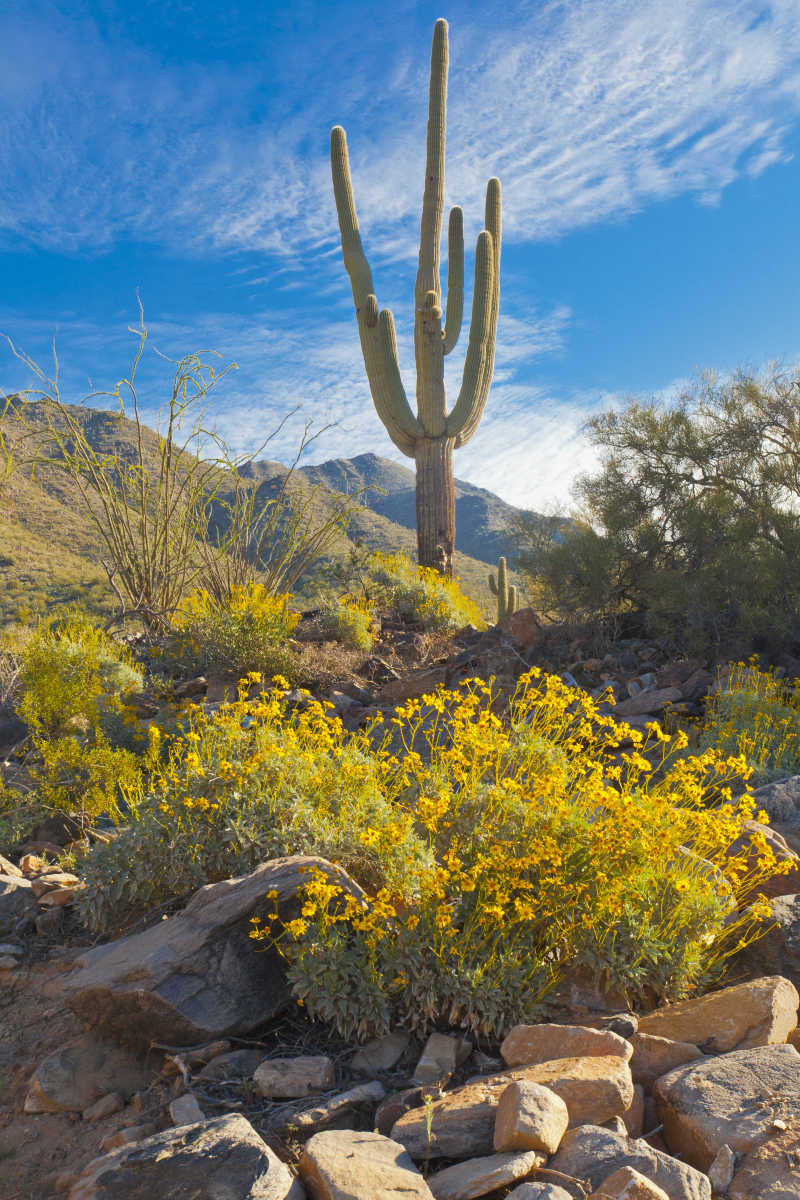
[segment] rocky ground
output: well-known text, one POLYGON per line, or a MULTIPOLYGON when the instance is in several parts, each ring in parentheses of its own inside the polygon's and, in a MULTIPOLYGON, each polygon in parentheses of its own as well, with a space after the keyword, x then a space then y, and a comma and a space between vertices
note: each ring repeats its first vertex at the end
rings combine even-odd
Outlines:
MULTIPOLYGON (((182 910, 113 942, 93 947, 70 913, 79 878, 58 871, 51 858, 74 833, 66 823, 50 823, 0 865, 0 1199, 129 1200, 183 1195, 205 1200, 369 1200, 399 1196, 446 1200, 512 1196, 517 1200, 711 1200, 782 1200, 800 1196, 800 1062, 797 1018, 800 965, 800 778, 762 788, 758 798, 778 830, 770 835, 779 857, 791 860, 793 870, 774 879, 776 929, 738 963, 742 982, 724 991, 650 1013, 609 1012, 601 1000, 573 988, 553 1023, 512 1028, 500 1046, 440 1033, 421 1043, 400 1030, 364 1048, 345 1044, 287 1009, 287 990, 278 956, 257 950, 246 932, 267 891, 275 890, 284 920, 292 914, 306 858, 266 862, 248 877, 202 889, 182 910)), ((352 729, 381 709, 474 674, 496 677, 500 707, 527 666, 540 665, 599 695, 610 686, 618 700, 616 713, 633 724, 697 714, 716 677, 711 663, 671 660, 661 645, 630 639, 595 657, 577 629, 542 630, 529 611, 483 633, 469 629, 452 639, 434 639, 387 621, 375 652, 343 660, 329 648, 330 669, 319 686, 352 729)), ((182 688, 209 709, 220 702, 226 681, 197 679, 182 688)), ((156 696, 141 696, 141 711, 159 714, 156 696)), ((309 644, 316 638, 312 616, 298 633, 309 644)))

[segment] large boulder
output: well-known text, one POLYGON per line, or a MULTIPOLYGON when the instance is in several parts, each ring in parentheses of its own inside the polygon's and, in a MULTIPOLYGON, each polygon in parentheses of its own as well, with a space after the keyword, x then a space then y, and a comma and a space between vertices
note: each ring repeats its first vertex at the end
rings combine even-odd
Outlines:
POLYGON ((293 856, 264 863, 245 877, 225 880, 199 889, 181 912, 140 933, 91 949, 77 961, 76 969, 61 982, 60 990, 67 1003, 86 1024, 126 1043, 196 1044, 228 1036, 246 1036, 286 1006, 290 996, 280 953, 250 938, 251 919, 265 917, 275 904, 282 919, 290 919, 299 913, 299 894, 313 869, 320 869, 352 891, 358 888, 345 873, 319 857, 293 856), (268 902, 267 892, 277 894, 268 902))
POLYGON ((72 1186, 67 1200, 149 1200, 185 1197, 200 1200, 303 1200, 305 1191, 243 1116, 229 1115, 189 1125, 182 1125, 131 1144, 124 1145, 89 1163, 72 1186))
POLYGON ((632 1167, 661 1188, 670 1200, 711 1200, 711 1186, 708 1177, 695 1168, 651 1147, 643 1140, 630 1138, 598 1127, 587 1125, 567 1132, 556 1155, 548 1163, 548 1168, 585 1181, 596 1191, 604 1181, 618 1169, 627 1166, 632 1167))
POLYGON ((434 1200, 429 1187, 402 1146, 378 1133, 338 1130, 318 1133, 307 1142, 299 1166, 299 1172, 314 1200, 375 1200, 379 1197, 401 1197, 405 1200, 434 1200))
POLYGON ((726 1145, 739 1154, 751 1151, 774 1134, 776 1118, 796 1129, 800 1124, 800 1055, 791 1044, 753 1047, 679 1067, 657 1081, 654 1087, 654 1100, 669 1150, 706 1171, 719 1150, 726 1145))
POLYGON ((792 982, 778 975, 757 979, 697 998, 676 1003, 654 1011, 639 1020, 638 1032, 696 1045, 705 1050, 716 1053, 785 1042, 789 1034, 797 1025, 798 993, 792 982))

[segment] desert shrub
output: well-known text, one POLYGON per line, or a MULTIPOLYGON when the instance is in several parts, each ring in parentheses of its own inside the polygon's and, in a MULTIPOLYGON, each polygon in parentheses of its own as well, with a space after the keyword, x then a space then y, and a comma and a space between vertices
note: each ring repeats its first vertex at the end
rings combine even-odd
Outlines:
POLYGON ((750 786, 755 787, 800 772, 800 680, 788 681, 777 679, 772 671, 761 671, 755 662, 734 664, 727 675, 719 680, 719 690, 709 697, 700 745, 716 747, 725 755, 741 755, 751 770, 750 786))
POLYGON ((327 635, 341 642, 347 647, 367 652, 371 650, 375 639, 372 614, 369 604, 352 597, 347 597, 342 600, 329 601, 324 605, 321 621, 323 630, 327 635))
POLYGON ((448 580, 432 568, 420 567, 402 554, 386 555, 376 551, 370 557, 368 591, 380 605, 390 608, 403 618, 421 625, 425 631, 453 632, 469 624, 484 628, 485 622, 477 605, 462 592, 457 579, 448 580))
POLYGON ((80 867, 88 889, 78 898, 82 916, 92 928, 106 931, 146 908, 214 880, 250 870, 268 858, 291 853, 318 853, 337 861, 372 888, 401 886, 410 861, 429 852, 413 832, 409 816, 395 812, 383 789, 383 764, 362 740, 347 737, 339 720, 327 716, 331 705, 309 700, 303 710, 288 708, 285 698, 286 680, 276 676, 277 687, 251 704, 242 699, 253 676, 240 686, 240 699, 211 717, 196 707, 186 711, 190 731, 167 742, 166 751, 147 779, 125 793, 132 813, 128 824, 109 845, 96 845, 80 867), (365 845, 361 830, 374 830, 375 845, 365 845))
POLYGON ((221 602, 206 591, 195 591, 184 599, 174 619, 175 630, 162 644, 161 660, 174 671, 193 674, 208 672, 239 678, 255 670, 268 676, 279 673, 294 676, 293 657, 285 644, 298 622, 300 616, 288 610, 289 595, 273 595, 260 583, 232 587, 227 598, 221 602))

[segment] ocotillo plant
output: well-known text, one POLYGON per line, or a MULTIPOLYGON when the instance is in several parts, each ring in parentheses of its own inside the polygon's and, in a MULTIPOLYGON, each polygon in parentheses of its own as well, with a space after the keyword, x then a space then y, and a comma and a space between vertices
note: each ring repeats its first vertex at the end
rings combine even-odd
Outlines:
POLYGON ((516 585, 508 585, 506 559, 501 556, 498 562, 497 580, 493 572, 489 574, 489 584, 491 592, 497 597, 497 618, 498 622, 506 616, 516 612, 518 599, 516 585))
POLYGON ((462 383, 455 405, 447 414, 444 378, 444 357, 456 346, 462 321, 464 261, 463 214, 459 206, 451 209, 448 234, 448 292, 443 326, 440 272, 440 246, 444 191, 445 117, 448 62, 448 24, 442 18, 435 24, 431 61, 427 134, 426 174, 423 199, 418 272, 415 287, 415 355, 417 371, 417 417, 411 411, 400 376, 393 316, 388 309, 379 310, 368 262, 361 241, 352 190, 345 132, 339 125, 331 131, 331 165, 344 260, 351 282, 366 370, 375 407, 396 447, 416 461, 416 506, 419 565, 433 567, 449 578, 452 574, 455 531, 453 450, 465 444, 478 428, 492 380, 498 311, 501 234, 501 201, 499 180, 490 178, 486 192, 485 227, 477 239, 472 313, 462 383))

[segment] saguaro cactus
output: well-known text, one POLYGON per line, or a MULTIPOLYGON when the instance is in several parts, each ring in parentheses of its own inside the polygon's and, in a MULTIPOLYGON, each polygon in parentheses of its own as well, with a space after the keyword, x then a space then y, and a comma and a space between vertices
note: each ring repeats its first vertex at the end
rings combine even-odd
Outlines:
POLYGON ((508 585, 506 558, 501 556, 498 562, 497 580, 493 572, 489 576, 489 584, 491 592, 497 597, 497 618, 498 622, 506 616, 516 612, 518 599, 516 585, 508 585))
POLYGON ((411 411, 400 376, 392 311, 379 308, 359 231, 351 182, 345 131, 339 125, 331 131, 331 167, 345 265, 351 281, 364 362, 375 407, 396 447, 416 461, 416 509, 419 564, 452 576, 455 529, 453 450, 465 444, 478 428, 492 380, 498 311, 501 234, 501 201, 499 180, 491 178, 487 186, 484 229, 477 239, 472 313, 461 387, 453 409, 447 414, 444 378, 444 357, 456 346, 462 321, 464 261, 463 214, 459 206, 451 209, 448 233, 448 291, 443 325, 440 273, 440 247, 444 192, 445 119, 448 59, 448 24, 441 18, 434 27, 428 109, 426 171, 422 213, 418 271, 415 289, 415 354, 417 373, 417 417, 411 411))

